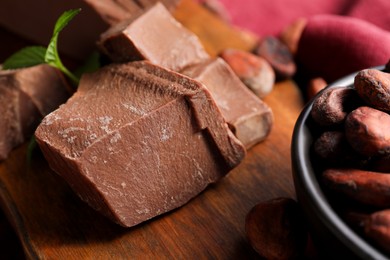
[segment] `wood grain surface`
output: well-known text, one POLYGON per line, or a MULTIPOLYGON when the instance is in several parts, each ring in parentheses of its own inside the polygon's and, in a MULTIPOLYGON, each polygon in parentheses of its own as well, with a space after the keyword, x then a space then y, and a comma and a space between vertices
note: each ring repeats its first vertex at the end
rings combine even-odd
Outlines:
MULTIPOLYGON (((270 135, 267 139, 250 150, 242 163, 219 182, 209 186, 206 190, 182 207, 132 228, 122 228, 101 216, 81 201, 63 180, 51 170, 39 150, 34 151, 31 166, 26 163, 26 143, 13 151, 8 159, 0 164, 0 196, 2 209, 15 230, 27 257, 33 259, 140 259, 167 259, 171 258, 188 259, 256 259, 257 255, 246 240, 244 227, 245 216, 253 206, 259 202, 278 197, 295 197, 291 172, 290 145, 293 127, 303 105, 300 91, 293 81, 283 81, 275 85, 271 94, 264 99, 274 112, 274 125, 270 135)), ((243 40, 232 47, 247 49, 253 47, 254 41, 234 32, 230 31, 211 41, 210 53, 218 53, 221 48, 229 47, 227 43, 233 36, 243 40), (223 46, 217 43, 223 41, 223 46)), ((209 41, 208 32, 200 30, 196 32, 203 42, 209 41)), ((178 17, 189 6, 186 0, 174 16, 178 17)), ((189 29, 191 23, 198 24, 203 21, 195 20, 186 25, 189 29)), ((0 226, 6 221, 0 217, 0 226)), ((186 14, 178 20, 186 20, 186 14)), ((212 18, 206 22, 212 26, 212 18)))

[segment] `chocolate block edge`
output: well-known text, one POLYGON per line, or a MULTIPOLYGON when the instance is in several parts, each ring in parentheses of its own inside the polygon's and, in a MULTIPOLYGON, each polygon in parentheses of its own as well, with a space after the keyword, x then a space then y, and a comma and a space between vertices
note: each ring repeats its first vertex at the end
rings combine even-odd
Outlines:
MULTIPOLYGON (((128 80, 136 80, 137 84, 148 84, 144 78, 145 73, 154 73, 154 77, 164 78, 149 86, 156 89, 149 93, 170 93, 174 91, 174 100, 132 122, 128 123, 98 138, 97 141, 86 147, 77 158, 78 150, 73 154, 60 154, 63 145, 82 136, 78 135, 73 139, 68 136, 64 137, 64 142, 56 144, 50 142, 47 136, 65 132, 60 129, 54 130, 54 119, 60 120, 61 114, 54 112, 47 117, 51 119, 44 120, 36 132, 37 141, 52 168, 65 179, 80 197, 96 210, 122 226, 129 227, 181 206, 201 192, 211 183, 216 181, 226 174, 242 160, 245 155, 245 150, 240 141, 236 139, 227 126, 207 89, 196 81, 179 74, 151 64, 148 62, 142 61, 125 64, 115 64, 107 66, 119 81, 122 76, 128 80), (179 126, 187 135, 180 135, 180 141, 176 142, 170 136, 170 129, 161 129, 161 123, 179 126), (125 161, 131 162, 129 170, 124 176, 122 156, 127 156, 125 161), (176 150, 174 154, 183 155, 181 160, 173 160, 171 153, 172 148, 176 150), (124 75, 119 73, 121 66, 131 66, 132 73, 123 69, 124 75), (120 148, 121 154, 117 156, 115 152, 115 147, 120 148), (162 152, 145 153, 143 149, 162 152), (126 179, 115 179, 113 173, 126 179), (155 137, 159 136, 160 140, 152 138, 145 139, 146 136, 155 137), (167 86, 156 86, 164 81, 167 86), (148 193, 156 193, 161 195, 152 196, 148 193), (188 88, 180 87, 181 84, 188 85, 188 88), (136 189, 140 194, 130 192, 136 189), (175 111, 181 115, 175 116, 175 111), (191 115, 188 119, 186 114, 191 115)), ((94 90, 80 86, 79 90, 86 92, 94 90)), ((73 103, 71 98, 62 108, 73 103)), ((72 129, 78 129, 75 124, 72 129)), ((142 92, 142 87, 137 88, 142 92)))

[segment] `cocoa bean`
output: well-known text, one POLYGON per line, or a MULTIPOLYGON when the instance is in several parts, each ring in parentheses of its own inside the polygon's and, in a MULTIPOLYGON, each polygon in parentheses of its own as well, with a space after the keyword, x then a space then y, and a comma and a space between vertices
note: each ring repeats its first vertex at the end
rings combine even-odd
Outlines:
POLYGON ((268 62, 264 59, 258 56, 248 52, 236 49, 225 49, 220 55, 230 66, 236 74, 246 86, 252 90, 255 94, 261 98, 265 97, 273 88, 275 81, 275 75, 274 71, 268 62))
POLYGON ((366 235, 374 241, 378 245, 385 250, 390 253, 390 208, 385 210, 379 211, 372 214, 368 217, 364 223, 364 230, 366 235))
POLYGON ((355 77, 354 82, 355 88, 363 100, 368 104, 374 108, 388 112, 390 112, 390 74, 381 71, 376 69, 367 69, 359 72, 355 77))
POLYGON ((255 53, 260 56, 267 60, 275 71, 276 77, 277 80, 281 80, 292 77, 296 72, 296 66, 293 57, 291 53, 285 44, 281 42, 278 38, 270 36, 264 38, 260 41, 259 46, 256 48, 255 53))
POLYGON ((388 174, 381 173, 356 169, 328 169, 323 172, 322 177, 324 185, 332 191, 345 196, 345 197, 366 205, 384 208, 386 207, 390 207, 390 175, 388 174))
POLYGON ((382 156, 372 157, 370 164, 370 168, 375 171, 386 173, 390 173, 390 155, 386 155, 382 156))
POLYGON ((351 88, 339 87, 335 87, 324 90, 314 101, 311 113, 312 118, 320 125, 325 126, 329 126, 341 124, 345 119, 348 113, 354 109, 360 106, 362 102, 355 90, 351 88))
POLYGON ((374 109, 370 107, 362 106, 351 112, 347 117, 345 123, 345 130, 347 138, 351 146, 358 152, 364 155, 370 156, 388 154, 390 153, 390 115, 381 111, 374 109))
POLYGON ((341 165, 345 164, 358 163, 359 156, 352 148, 349 144, 346 137, 344 133, 340 131, 328 131, 322 133, 318 139, 314 143, 314 151, 317 156, 328 164, 335 165, 341 165))
POLYGON ((359 233, 363 231, 365 222, 368 218, 370 215, 369 213, 356 211, 352 211, 347 209, 339 213, 344 221, 352 228, 359 233))
POLYGON ((253 207, 246 217, 245 228, 248 239, 252 246, 260 256, 266 259, 276 259, 280 260, 287 259, 301 259, 307 244, 308 236, 308 230, 306 226, 305 221, 297 202, 289 198, 279 198, 260 203, 253 207))

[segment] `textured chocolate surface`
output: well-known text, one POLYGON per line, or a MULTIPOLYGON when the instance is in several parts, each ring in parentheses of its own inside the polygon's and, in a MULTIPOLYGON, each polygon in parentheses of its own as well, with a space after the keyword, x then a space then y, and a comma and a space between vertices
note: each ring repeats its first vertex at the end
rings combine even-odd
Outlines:
POLYGON ((132 226, 183 205, 203 190, 208 184, 218 180, 239 163, 245 155, 245 149, 231 132, 208 91, 204 86, 189 78, 143 61, 107 66, 92 74, 84 74, 77 92, 67 103, 46 117, 36 131, 36 138, 51 167, 66 180, 80 197, 94 208, 122 226, 132 226))
POLYGON ((140 15, 112 27, 102 35, 98 45, 102 51, 114 61, 119 62, 138 60, 148 60, 153 63, 175 71, 179 71, 186 67, 203 61, 209 58, 209 56, 204 49, 196 35, 189 31, 176 21, 168 11, 161 3, 157 3, 140 15))
POLYGON ((239 140, 244 144, 246 148, 249 148, 266 138, 270 132, 273 124, 273 115, 272 111, 268 106, 246 87, 234 73, 222 58, 217 58, 185 69, 182 73, 203 83, 210 91, 225 119, 239 140))
POLYGON ((69 95, 66 89, 66 84, 62 75, 55 69, 47 65, 40 65, 29 68, 14 70, 4 70, 0 71, 0 160, 6 159, 9 152, 15 147, 19 145, 32 135, 42 118, 55 109, 61 104, 65 102, 69 95))
POLYGON ((108 55, 111 59, 117 62, 144 59, 163 67, 177 71, 202 82, 210 91, 224 117, 242 143, 248 148, 265 139, 271 130, 273 118, 271 109, 262 101, 247 89, 227 64, 221 59, 210 59, 196 36, 181 26, 161 4, 156 4, 147 11, 130 20, 113 27, 101 36, 99 45, 102 51, 108 55))

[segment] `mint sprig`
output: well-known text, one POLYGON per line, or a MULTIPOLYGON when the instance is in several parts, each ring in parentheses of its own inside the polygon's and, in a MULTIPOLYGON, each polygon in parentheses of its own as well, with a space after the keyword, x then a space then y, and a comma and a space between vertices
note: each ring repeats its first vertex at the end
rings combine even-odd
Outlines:
POLYGON ((45 63, 44 57, 46 52, 46 48, 39 46, 32 46, 30 47, 26 47, 15 53, 6 60, 3 64, 3 69, 12 69, 25 67, 29 67, 44 63, 45 63))
MULTIPOLYGON (((16 69, 21 68, 30 67, 41 64, 47 64, 60 70, 71 79, 74 83, 78 84, 79 78, 70 72, 63 64, 59 56, 57 45, 59 34, 67 25, 82 9, 73 9, 64 12, 57 20, 54 28, 52 36, 47 48, 40 46, 34 46, 26 47, 13 54, 9 58, 5 60, 3 64, 2 69, 6 70, 9 69, 16 69)), ((28 145, 27 152, 27 165, 30 166, 33 152, 37 144, 34 136, 32 136, 28 145)))
POLYGON ((73 9, 64 12, 58 19, 56 22, 52 36, 47 48, 39 46, 33 46, 24 48, 10 56, 3 64, 3 69, 14 69, 35 66, 33 65, 43 64, 45 63, 58 69, 66 75, 74 82, 78 85, 79 79, 66 68, 61 61, 60 57, 59 57, 57 45, 59 34, 66 26, 82 9, 73 9))
POLYGON ((66 26, 82 9, 74 9, 70 10, 64 12, 58 19, 55 25, 52 37, 47 48, 44 59, 46 63, 50 65, 59 69, 72 80, 76 83, 80 80, 70 72, 62 63, 58 53, 57 43, 59 34, 66 26))

